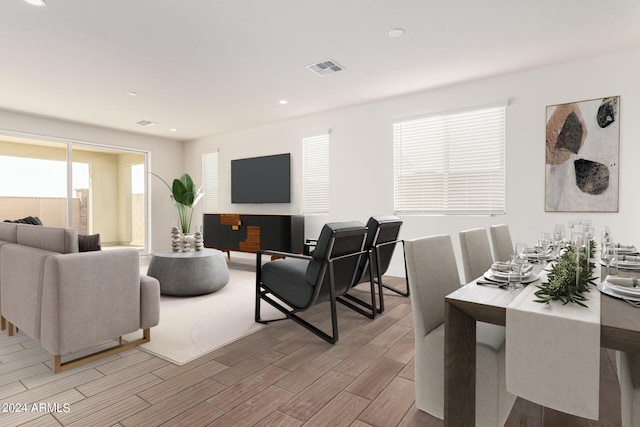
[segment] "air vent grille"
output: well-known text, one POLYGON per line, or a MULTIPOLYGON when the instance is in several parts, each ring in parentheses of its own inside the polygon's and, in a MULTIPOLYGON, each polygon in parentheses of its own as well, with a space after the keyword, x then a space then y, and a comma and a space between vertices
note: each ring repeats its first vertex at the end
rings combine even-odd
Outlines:
POLYGON ((308 65, 306 68, 320 76, 324 76, 326 75, 335 73, 344 70, 344 68, 336 62, 332 60, 326 60, 314 64, 308 65))
POLYGON ((146 120, 141 120, 137 122, 136 123, 136 124, 147 127, 152 127, 157 125, 158 123, 152 121, 146 120))

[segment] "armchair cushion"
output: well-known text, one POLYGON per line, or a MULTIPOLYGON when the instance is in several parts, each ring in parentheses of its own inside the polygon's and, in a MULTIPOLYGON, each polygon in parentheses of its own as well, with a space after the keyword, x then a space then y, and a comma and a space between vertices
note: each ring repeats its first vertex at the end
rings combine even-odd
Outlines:
POLYGON ((286 303, 290 304, 297 308, 301 308, 306 307, 311 299, 314 289, 314 285, 309 283, 305 278, 305 274, 309 265, 309 260, 292 258, 288 258, 270 262, 262 266, 261 275, 263 283, 268 284, 268 288, 282 299, 286 296, 286 303))

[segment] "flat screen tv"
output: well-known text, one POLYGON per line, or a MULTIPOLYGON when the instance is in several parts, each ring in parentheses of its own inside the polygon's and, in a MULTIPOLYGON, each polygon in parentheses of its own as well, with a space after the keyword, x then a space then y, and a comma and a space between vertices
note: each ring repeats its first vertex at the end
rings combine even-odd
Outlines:
POLYGON ((231 160, 231 203, 290 203, 290 153, 231 160))

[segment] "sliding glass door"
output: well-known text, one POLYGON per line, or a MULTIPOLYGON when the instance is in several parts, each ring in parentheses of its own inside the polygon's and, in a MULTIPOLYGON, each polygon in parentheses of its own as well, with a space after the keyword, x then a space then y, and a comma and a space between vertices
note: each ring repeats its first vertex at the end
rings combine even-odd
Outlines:
POLYGON ((52 142, 0 136, 0 220, 15 220, 27 217, 38 217, 46 226, 71 226, 81 234, 100 234, 102 247, 127 246, 146 248, 146 157, 145 153, 73 143, 52 142))

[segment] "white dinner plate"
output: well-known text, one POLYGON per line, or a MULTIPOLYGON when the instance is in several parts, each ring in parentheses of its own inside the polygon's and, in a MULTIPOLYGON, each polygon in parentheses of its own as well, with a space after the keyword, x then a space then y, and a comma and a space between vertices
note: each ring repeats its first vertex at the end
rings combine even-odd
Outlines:
MULTIPOLYGON (((528 256, 529 260, 536 261, 538 260, 537 254, 533 253, 529 253, 528 256)), ((556 259, 556 255, 548 254, 546 260, 547 262, 551 262, 555 260, 556 259)))
MULTIPOLYGON (((493 281, 501 281, 518 282, 520 278, 518 273, 510 272, 512 273, 500 272, 496 272, 492 270, 488 270, 488 271, 484 273, 484 277, 488 280, 493 281)), ((533 272, 530 272, 522 276, 522 283, 526 284, 534 282, 539 278, 537 274, 533 272)))
POLYGON ((599 291, 610 296, 621 299, 632 301, 636 301, 640 302, 640 294, 630 295, 622 294, 618 292, 613 289, 611 284, 609 284, 605 281, 598 284, 597 287, 599 291))
POLYGON ((616 248, 618 253, 619 254, 623 254, 627 255, 632 254, 636 254, 638 253, 638 249, 634 247, 630 247, 632 248, 616 248))
POLYGON ((619 261, 615 262, 612 262, 611 265, 616 266, 616 264, 619 268, 630 269, 640 269, 640 262, 634 261, 619 261))
POLYGON ((607 287, 611 289, 615 292, 626 296, 639 297, 640 297, 640 288, 636 288, 617 285, 609 283, 605 281, 604 283, 606 287, 607 287))

